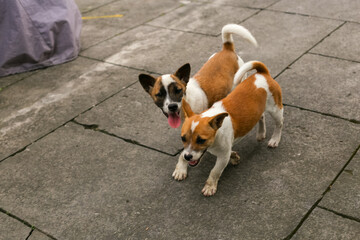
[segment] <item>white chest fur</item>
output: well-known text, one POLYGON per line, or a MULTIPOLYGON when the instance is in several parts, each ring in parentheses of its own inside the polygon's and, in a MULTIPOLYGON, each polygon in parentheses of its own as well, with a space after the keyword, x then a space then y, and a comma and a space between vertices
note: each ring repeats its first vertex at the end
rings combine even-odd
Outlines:
POLYGON ((208 101, 207 97, 205 93, 200 87, 198 83, 195 78, 190 78, 186 88, 186 94, 185 99, 189 104, 194 113, 199 113, 207 109, 208 105, 208 101))
POLYGON ((212 154, 217 156, 221 156, 225 153, 229 153, 233 144, 234 140, 234 133, 233 126, 231 120, 229 116, 224 119, 222 126, 218 129, 218 130, 215 137, 215 140, 212 146, 208 148, 208 151, 212 154))

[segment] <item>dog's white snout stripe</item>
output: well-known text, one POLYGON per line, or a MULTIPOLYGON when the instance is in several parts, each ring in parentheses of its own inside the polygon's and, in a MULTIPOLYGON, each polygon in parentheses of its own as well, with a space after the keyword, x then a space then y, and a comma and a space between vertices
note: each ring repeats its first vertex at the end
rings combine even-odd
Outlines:
POLYGON ((191 127, 191 131, 194 132, 195 128, 198 126, 199 122, 199 121, 196 122, 192 121, 191 127))

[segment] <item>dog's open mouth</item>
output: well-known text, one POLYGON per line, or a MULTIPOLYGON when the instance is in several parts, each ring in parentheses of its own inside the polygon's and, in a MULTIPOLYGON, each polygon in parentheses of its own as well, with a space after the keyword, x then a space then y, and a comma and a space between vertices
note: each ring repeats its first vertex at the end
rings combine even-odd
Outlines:
POLYGON ((181 123, 180 112, 171 112, 169 113, 168 114, 168 121, 169 125, 173 128, 177 128, 179 127, 181 123))
POLYGON ((188 165, 192 167, 193 167, 197 166, 200 161, 200 159, 198 160, 193 160, 188 162, 188 165))
POLYGON ((199 160, 194 160, 188 161, 188 165, 192 167, 194 167, 198 165, 204 155, 207 150, 207 148, 204 150, 203 151, 201 155, 198 159, 199 160))

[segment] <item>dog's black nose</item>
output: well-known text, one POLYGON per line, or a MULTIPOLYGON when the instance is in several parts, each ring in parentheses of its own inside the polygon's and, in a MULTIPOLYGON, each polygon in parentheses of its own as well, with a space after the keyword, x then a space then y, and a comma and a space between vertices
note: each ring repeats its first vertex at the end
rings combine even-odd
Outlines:
POLYGON ((175 103, 170 104, 168 105, 168 109, 173 112, 174 112, 178 109, 178 105, 175 103))
POLYGON ((184 158, 188 161, 190 161, 191 160, 193 156, 190 154, 184 154, 184 158))

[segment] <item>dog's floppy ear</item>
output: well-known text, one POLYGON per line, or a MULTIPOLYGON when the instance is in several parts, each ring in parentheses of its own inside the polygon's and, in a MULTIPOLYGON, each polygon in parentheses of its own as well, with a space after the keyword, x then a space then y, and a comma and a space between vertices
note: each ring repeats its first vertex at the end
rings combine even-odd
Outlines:
POLYGON ((185 117, 188 118, 189 118, 194 115, 194 114, 190 106, 183 97, 182 102, 182 107, 185 114, 185 117))
POLYGON ((213 116, 209 121, 209 125, 215 130, 218 130, 222 125, 224 118, 228 116, 228 113, 226 112, 213 116))
POLYGON ((187 63, 181 67, 176 71, 174 75, 179 79, 185 83, 185 86, 188 82, 190 77, 190 74, 191 68, 189 63, 187 63))
POLYGON ((150 95, 150 92, 154 85, 156 81, 157 80, 153 77, 149 75, 145 74, 140 74, 139 76, 139 80, 141 84, 145 91, 149 93, 150 95))

